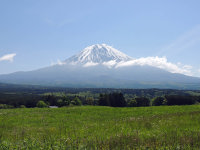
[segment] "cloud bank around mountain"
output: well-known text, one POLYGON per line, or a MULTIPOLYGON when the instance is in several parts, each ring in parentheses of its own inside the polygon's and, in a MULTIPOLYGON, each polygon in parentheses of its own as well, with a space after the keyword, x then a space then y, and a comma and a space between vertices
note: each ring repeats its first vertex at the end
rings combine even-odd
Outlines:
POLYGON ((0 56, 0 61, 8 61, 13 62, 14 58, 16 55, 16 53, 11 53, 13 54, 7 54, 1 57, 0 56))
MULTIPOLYGON (((110 68, 114 68, 113 67, 117 68, 121 67, 136 66, 150 66, 162 69, 168 71, 172 73, 178 73, 186 75, 193 76, 193 70, 194 68, 190 65, 185 65, 181 63, 173 63, 168 61, 166 57, 160 57, 157 56, 153 57, 144 57, 127 61, 116 62, 115 60, 110 61, 101 63, 101 64, 110 68)), ((83 63, 83 67, 88 67, 100 65, 100 63, 88 62, 84 64, 83 63)), ((53 63, 50 65, 65 65, 66 63, 59 60, 58 59, 57 63, 53 63)))
POLYGON ((96 45, 89 46, 84 49, 78 54, 77 54, 62 62, 59 59, 57 63, 52 63, 52 65, 63 65, 67 64, 72 65, 77 65, 85 67, 90 67, 94 66, 101 65, 105 66, 109 68, 115 68, 133 66, 149 66, 159 68, 167 71, 173 73, 178 73, 186 75, 193 76, 195 75, 195 71, 196 69, 190 65, 185 65, 181 63, 177 63, 169 62, 166 57, 161 57, 157 56, 149 57, 134 58, 130 57, 127 55, 112 47, 105 44, 94 44, 96 45))
POLYGON ((115 66, 116 68, 120 67, 131 66, 135 66, 137 65, 142 66, 146 66, 146 65, 159 68, 162 69, 163 69, 172 73, 179 73, 191 76, 193 75, 192 72, 193 67, 189 65, 184 65, 180 63, 175 64, 170 62, 169 63, 166 57, 161 57, 155 56, 157 57, 144 57, 125 62, 120 62, 115 66))

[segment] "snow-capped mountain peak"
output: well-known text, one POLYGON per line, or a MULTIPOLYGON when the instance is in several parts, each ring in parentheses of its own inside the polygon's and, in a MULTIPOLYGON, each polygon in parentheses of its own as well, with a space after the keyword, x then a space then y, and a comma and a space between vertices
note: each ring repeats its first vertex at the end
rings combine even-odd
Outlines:
POLYGON ((117 63, 117 62, 126 61, 132 60, 132 58, 116 49, 112 47, 105 44, 97 44, 87 47, 84 49, 79 53, 71 57, 64 62, 67 64, 87 64, 99 64, 107 62, 113 61, 117 63))

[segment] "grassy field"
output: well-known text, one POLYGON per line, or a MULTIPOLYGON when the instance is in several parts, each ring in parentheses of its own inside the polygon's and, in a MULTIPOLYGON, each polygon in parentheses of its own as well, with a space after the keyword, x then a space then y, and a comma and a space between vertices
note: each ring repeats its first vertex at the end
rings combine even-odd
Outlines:
POLYGON ((129 108, 117 108, 94 106, 86 106, 62 108, 52 109, 48 108, 38 109, 40 108, 24 109, 0 109, 0 150, 13 149, 200 149, 200 105, 194 105, 192 106, 173 106, 151 107, 129 108))

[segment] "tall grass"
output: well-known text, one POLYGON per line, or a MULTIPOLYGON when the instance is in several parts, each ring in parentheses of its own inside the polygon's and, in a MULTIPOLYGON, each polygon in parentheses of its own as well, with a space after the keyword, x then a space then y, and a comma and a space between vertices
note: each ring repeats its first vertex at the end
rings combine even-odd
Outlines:
POLYGON ((192 106, 171 106, 151 107, 129 108, 117 108, 94 106, 89 106, 73 107, 53 109, 46 108, 38 109, 40 108, 25 109, 27 108, 19 109, 12 109, 0 110, 0 149, 200 149, 200 105, 194 105, 192 106))

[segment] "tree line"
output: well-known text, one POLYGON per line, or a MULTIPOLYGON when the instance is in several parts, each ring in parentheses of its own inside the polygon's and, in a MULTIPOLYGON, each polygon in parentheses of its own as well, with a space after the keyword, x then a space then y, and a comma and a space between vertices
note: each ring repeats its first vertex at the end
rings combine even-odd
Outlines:
POLYGON ((138 107, 168 105, 191 105, 200 102, 200 96, 182 95, 171 95, 157 96, 152 99, 147 97, 141 96, 142 97, 137 96, 133 98, 126 99, 123 93, 119 92, 113 92, 111 93, 101 93, 97 99, 93 97, 88 97, 72 96, 68 96, 64 95, 60 96, 52 95, 54 94, 44 95, 24 94, 24 93, 12 96, 12 94, 9 98, 9 96, 0 95, 0 109, 3 108, 11 108, 38 107, 59 106, 57 107, 71 106, 78 105, 76 106, 85 105, 97 105, 101 106, 122 107, 138 107))
POLYGON ((150 99, 146 97, 139 97, 133 98, 127 101, 125 99, 122 93, 111 93, 109 94, 100 94, 98 102, 99 105, 102 106, 121 107, 139 107, 152 106, 171 105, 191 105, 196 103, 200 103, 200 97, 198 96, 180 95, 171 95, 159 96, 152 99, 150 99))

